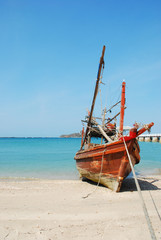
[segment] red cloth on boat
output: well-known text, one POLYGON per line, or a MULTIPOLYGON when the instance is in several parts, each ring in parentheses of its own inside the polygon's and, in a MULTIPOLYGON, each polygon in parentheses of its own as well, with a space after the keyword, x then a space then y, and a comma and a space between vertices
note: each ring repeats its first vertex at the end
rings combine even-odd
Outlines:
POLYGON ((106 125, 109 130, 111 130, 115 129, 116 125, 117 124, 113 123, 115 124, 109 123, 106 125))
POLYGON ((129 136, 121 137, 120 140, 123 140, 123 137, 125 141, 130 140, 137 137, 137 129, 135 127, 131 129, 129 133, 129 136))

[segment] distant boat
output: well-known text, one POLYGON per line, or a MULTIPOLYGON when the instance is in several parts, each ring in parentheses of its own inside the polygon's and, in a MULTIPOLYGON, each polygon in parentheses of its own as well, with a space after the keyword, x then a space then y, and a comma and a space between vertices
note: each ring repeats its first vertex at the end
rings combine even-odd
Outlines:
POLYGON ((76 161, 76 165, 80 175, 80 177, 84 177, 93 181, 101 184, 109 188, 114 191, 119 192, 123 181, 129 174, 131 171, 131 169, 124 142, 126 142, 127 148, 132 161, 133 166, 140 162, 140 150, 139 145, 137 140, 137 136, 150 129, 154 124, 153 122, 145 125, 138 131, 139 126, 136 122, 133 128, 129 132, 129 136, 124 136, 123 133, 124 126, 123 125, 124 121, 125 99, 125 87, 126 83, 124 81, 122 84, 121 101, 112 106, 108 111, 104 111, 101 125, 96 121, 101 119, 99 118, 93 117, 93 112, 98 91, 99 85, 101 82, 100 78, 102 70, 104 67, 104 60, 105 46, 103 46, 102 55, 100 59, 99 67, 93 99, 90 112, 88 116, 85 121, 82 121, 87 123, 85 134, 83 127, 82 133, 82 137, 81 148, 76 154, 74 158, 76 161), (105 115, 109 111, 119 103, 120 103, 120 112, 111 119, 106 119, 105 115), (111 122, 120 114, 120 124, 119 131, 117 131, 116 124, 111 122), (91 138, 99 138, 101 143, 92 143, 91 138))

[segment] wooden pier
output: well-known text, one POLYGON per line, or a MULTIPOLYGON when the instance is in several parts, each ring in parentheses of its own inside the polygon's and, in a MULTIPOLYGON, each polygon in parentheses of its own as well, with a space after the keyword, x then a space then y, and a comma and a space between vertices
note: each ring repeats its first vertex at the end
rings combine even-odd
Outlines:
POLYGON ((161 134, 143 134, 138 137, 138 141, 147 142, 157 142, 161 143, 161 134))

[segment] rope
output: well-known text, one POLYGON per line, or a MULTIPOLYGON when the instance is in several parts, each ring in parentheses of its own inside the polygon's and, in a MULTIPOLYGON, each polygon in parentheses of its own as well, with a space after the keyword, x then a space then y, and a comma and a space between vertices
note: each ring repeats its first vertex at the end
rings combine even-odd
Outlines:
POLYGON ((100 97, 101 109, 101 115, 102 113, 103 107, 102 106, 102 102, 101 89, 99 88, 100 97))
POLYGON ((153 198, 150 191, 149 192, 149 193, 151 197, 153 204, 157 213, 158 217, 160 220, 161 222, 161 217, 158 210, 153 198))
POLYGON ((106 149, 103 151, 101 165, 101 169, 99 175, 99 179, 95 189, 90 193, 89 192, 86 196, 82 197, 84 199, 88 197, 96 191, 99 185, 101 180, 101 176, 103 167, 103 163, 104 155, 106 149))
POLYGON ((127 154, 129 159, 130 167, 131 167, 135 182, 138 193, 140 198, 144 213, 148 226, 150 234, 151 234, 151 239, 156 240, 156 237, 151 223, 148 213, 143 197, 141 191, 137 178, 135 172, 134 168, 132 164, 131 158, 130 157, 129 152, 127 148, 127 146, 125 142, 124 137, 123 139, 124 143, 127 154))

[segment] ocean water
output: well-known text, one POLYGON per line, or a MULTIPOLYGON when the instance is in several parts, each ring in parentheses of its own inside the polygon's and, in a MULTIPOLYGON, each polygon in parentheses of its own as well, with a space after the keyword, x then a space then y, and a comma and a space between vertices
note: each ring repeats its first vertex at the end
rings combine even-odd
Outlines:
POLYGON ((148 175, 154 174, 155 175, 161 175, 161 143, 157 142, 138 142, 140 147, 140 153, 141 159, 139 164, 135 165, 135 169, 137 173, 148 175))
POLYGON ((9 178, 22 178, 29 179, 33 178, 52 179, 78 179, 78 175, 76 167, 74 158, 76 151, 80 148, 80 144, 81 140, 77 138, 70 139, 60 138, 4 138, 0 140, 0 179, 9 178))
MULTIPOLYGON (((76 152, 80 149, 81 139, 77 138, 0 138, 0 180, 11 179, 44 179, 79 179, 79 175, 77 171, 75 162, 74 157, 76 152)), ((141 150, 141 162, 135 166, 136 172, 139 174, 161 174, 161 143, 143 142, 139 142, 141 150)))

